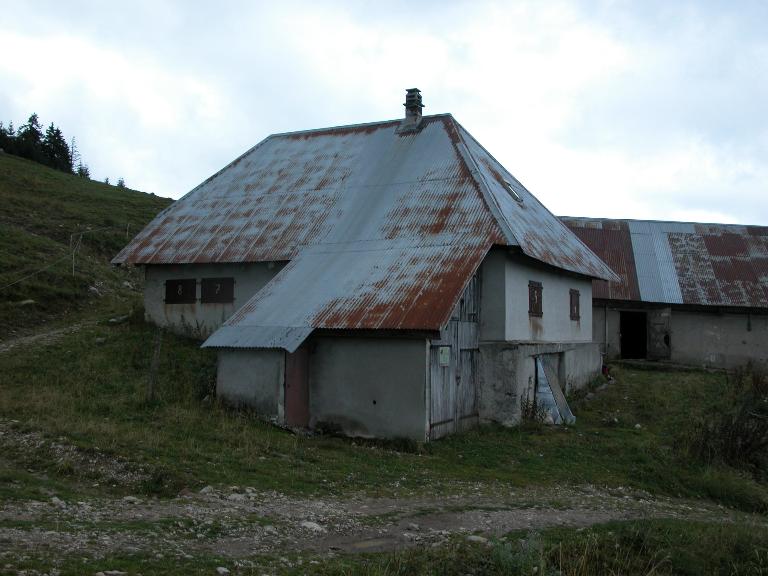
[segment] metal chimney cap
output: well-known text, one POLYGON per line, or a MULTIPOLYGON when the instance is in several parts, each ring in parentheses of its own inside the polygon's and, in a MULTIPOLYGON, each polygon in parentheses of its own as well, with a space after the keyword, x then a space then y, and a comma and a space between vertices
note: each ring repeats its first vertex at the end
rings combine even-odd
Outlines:
POLYGON ((416 108, 414 107, 423 108, 424 106, 422 100, 421 91, 417 88, 410 88, 406 90, 406 101, 403 105, 407 108, 416 108))

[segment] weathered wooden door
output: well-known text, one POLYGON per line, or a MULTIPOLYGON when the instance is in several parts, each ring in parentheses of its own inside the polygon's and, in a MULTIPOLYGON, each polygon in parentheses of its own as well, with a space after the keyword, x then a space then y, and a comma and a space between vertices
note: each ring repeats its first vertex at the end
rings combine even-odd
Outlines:
POLYGON ((293 427, 307 427, 309 423, 309 397, 308 366, 309 356, 307 347, 303 346, 292 353, 286 353, 285 364, 285 420, 287 425, 293 427))
POLYGON ((478 419, 477 394, 477 369, 479 349, 478 332, 479 297, 477 276, 470 281, 462 296, 456 306, 450 320, 442 331, 439 340, 432 340, 430 348, 430 438, 434 439, 475 425, 478 419))

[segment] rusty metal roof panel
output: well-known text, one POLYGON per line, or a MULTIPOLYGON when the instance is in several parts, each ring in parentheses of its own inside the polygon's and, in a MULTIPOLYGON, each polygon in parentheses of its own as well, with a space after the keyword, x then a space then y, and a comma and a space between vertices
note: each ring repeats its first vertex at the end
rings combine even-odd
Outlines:
POLYGON ((595 298, 625 299, 659 303, 768 308, 768 227, 650 221, 629 221, 564 217, 563 221, 620 273, 625 282, 632 283, 632 270, 618 267, 613 263, 622 257, 628 262, 631 254, 639 290, 639 296, 616 297, 616 293, 605 296, 604 288, 595 283, 595 298), (631 235, 631 247, 608 239, 607 226, 627 225, 631 235), (601 248, 607 248, 608 252, 601 252, 601 248))
POLYGON ((282 347, 291 352, 315 329, 439 330, 449 319, 455 303, 472 275, 490 248, 490 244, 478 245, 452 245, 448 244, 415 246, 392 240, 384 240, 364 246, 354 243, 320 246, 304 250, 204 343, 208 347, 282 347))
POLYGON ((629 228, 625 222, 611 223, 604 227, 602 222, 596 221, 586 221, 579 225, 568 224, 572 231, 621 278, 621 282, 600 280, 593 281, 593 298, 624 300, 640 300, 640 294, 637 273, 629 228))

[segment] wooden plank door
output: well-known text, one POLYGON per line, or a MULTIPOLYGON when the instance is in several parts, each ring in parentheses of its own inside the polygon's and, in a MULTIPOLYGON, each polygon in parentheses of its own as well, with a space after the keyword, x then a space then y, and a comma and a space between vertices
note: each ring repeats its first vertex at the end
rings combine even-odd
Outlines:
POLYGON ((451 318, 441 333, 440 338, 431 342, 430 351, 430 438, 435 439, 456 431, 475 426, 478 420, 477 391, 477 370, 479 349, 478 332, 478 314, 479 296, 477 277, 473 277, 461 297, 454 310, 451 318))
POLYGON ((307 347, 303 346, 292 353, 286 353, 285 364, 285 420, 287 425, 293 427, 307 427, 309 423, 309 384, 308 379, 309 373, 308 368, 309 356, 307 347))

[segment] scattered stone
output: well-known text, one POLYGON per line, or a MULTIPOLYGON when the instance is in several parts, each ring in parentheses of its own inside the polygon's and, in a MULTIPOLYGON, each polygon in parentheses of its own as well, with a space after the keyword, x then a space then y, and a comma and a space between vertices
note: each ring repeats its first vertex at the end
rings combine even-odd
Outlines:
POLYGON ((105 343, 106 342, 106 338, 102 337, 99 337, 94 340, 95 344, 100 345, 105 343))
POLYGON ((88 288, 88 292, 93 295, 100 297, 102 296, 102 295, 99 289, 95 286, 89 286, 88 288))
POLYGON ((586 395, 586 399, 589 400, 593 399, 595 396, 596 395, 592 392, 588 392, 586 395))
POLYGON ((62 500, 55 496, 51 498, 51 502, 52 504, 57 506, 62 507, 66 506, 66 503, 62 500))
POLYGON ((244 501, 247 499, 246 495, 239 493, 232 493, 227 496, 227 499, 231 501, 244 501))
POLYGON ((414 531, 418 531, 420 528, 418 524, 413 523, 409 523, 406 528, 407 530, 414 531))
POLYGON ((17 303, 18 306, 27 306, 35 304, 35 301, 31 299, 26 299, 17 303))
POLYGON ((122 499, 125 503, 132 504, 138 504, 141 502, 140 499, 134 496, 126 496, 122 499))
POLYGON ((482 544, 486 544, 488 543, 488 539, 484 537, 477 535, 467 535, 466 540, 470 542, 482 544))
POLYGON ((638 423, 634 425, 635 429, 640 429, 642 428, 641 424, 638 423))
POLYGON ((113 325, 120 324, 124 322, 129 319, 130 315, 123 315, 125 316, 115 317, 108 320, 108 323, 113 325))
POLYGON ((216 573, 220 576, 226 576, 230 574, 230 570, 224 567, 217 567, 216 569, 216 573))
POLYGON ((201 494, 208 494, 214 491, 214 489, 212 486, 208 485, 207 485, 198 492, 201 494))
POLYGON ((315 522, 311 521, 302 521, 300 525, 303 528, 311 531, 321 533, 327 530, 319 524, 315 522))
POLYGON ((272 525, 266 525, 263 527, 263 531, 268 534, 271 534, 276 535, 278 532, 276 528, 272 525))

